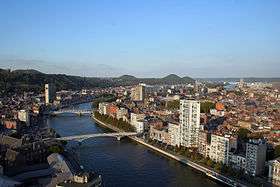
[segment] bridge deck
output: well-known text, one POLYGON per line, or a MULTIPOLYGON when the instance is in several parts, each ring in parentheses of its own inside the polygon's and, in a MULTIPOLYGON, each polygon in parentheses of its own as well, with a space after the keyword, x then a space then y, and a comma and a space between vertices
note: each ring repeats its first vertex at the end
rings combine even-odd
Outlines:
POLYGON ((116 137, 131 136, 135 136, 138 134, 135 132, 119 132, 117 133, 104 133, 92 134, 80 135, 68 136, 64 137, 56 138, 56 140, 63 140, 67 141, 72 140, 77 140, 93 138, 100 137, 116 137))
POLYGON ((60 110, 56 111, 52 111, 48 113, 51 114, 61 114, 65 113, 65 114, 69 113, 80 114, 90 114, 93 112, 90 110, 60 110))

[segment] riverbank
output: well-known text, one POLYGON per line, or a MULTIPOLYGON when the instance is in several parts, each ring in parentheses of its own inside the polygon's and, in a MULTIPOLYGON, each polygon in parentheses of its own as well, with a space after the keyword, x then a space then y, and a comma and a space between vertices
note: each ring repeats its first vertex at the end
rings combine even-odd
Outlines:
MULTIPOLYGON (((147 147, 152 150, 162 154, 179 162, 185 165, 187 165, 203 173, 207 176, 220 182, 227 185, 232 186, 238 186, 245 187, 246 185, 240 183, 235 181, 234 180, 227 177, 216 172, 198 164, 191 161, 182 156, 177 155, 169 153, 152 145, 147 143, 141 139, 136 137, 129 137, 130 139, 147 147)), ((93 116, 92 115, 93 120, 98 124, 102 126, 110 129, 117 132, 124 132, 124 131, 113 126, 109 124, 107 124, 97 119, 93 116)))

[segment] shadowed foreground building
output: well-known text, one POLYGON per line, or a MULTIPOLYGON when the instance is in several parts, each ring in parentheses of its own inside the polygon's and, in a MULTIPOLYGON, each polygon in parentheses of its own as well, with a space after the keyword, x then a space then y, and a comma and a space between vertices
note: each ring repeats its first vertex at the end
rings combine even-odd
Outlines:
POLYGON ((246 167, 245 172, 253 176, 257 176, 263 174, 265 166, 266 154, 267 146, 265 140, 261 139, 257 140, 249 140, 249 141, 246 145, 246 167))
POLYGON ((77 186, 81 187, 94 186, 100 186, 102 181, 101 176, 96 174, 92 172, 88 172, 84 171, 78 163, 72 156, 67 153, 62 154, 54 153, 47 157, 47 159, 49 164, 51 168, 55 169, 55 173, 52 178, 50 184, 49 182, 48 186, 77 186))

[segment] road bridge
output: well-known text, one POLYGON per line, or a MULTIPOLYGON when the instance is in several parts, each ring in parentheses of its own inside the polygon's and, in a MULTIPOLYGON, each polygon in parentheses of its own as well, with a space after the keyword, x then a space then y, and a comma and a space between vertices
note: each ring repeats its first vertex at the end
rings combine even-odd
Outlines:
POLYGON ((103 133, 89 134, 81 135, 65 136, 67 137, 54 138, 57 140, 62 140, 66 141, 75 140, 81 142, 88 139, 102 137, 115 137, 119 140, 121 140, 121 138, 128 136, 135 136, 138 134, 135 132, 118 132, 114 133, 103 133))
POLYGON ((67 114, 71 114, 84 115, 88 115, 92 114, 92 111, 90 110, 85 110, 69 109, 64 109, 56 111, 51 111, 47 114, 54 115, 67 114))

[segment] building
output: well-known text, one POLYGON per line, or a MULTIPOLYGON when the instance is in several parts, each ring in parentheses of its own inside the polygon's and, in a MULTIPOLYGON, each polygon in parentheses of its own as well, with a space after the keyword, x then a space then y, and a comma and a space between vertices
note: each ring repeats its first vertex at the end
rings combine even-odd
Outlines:
POLYGON ((143 101, 145 96, 145 86, 142 84, 137 85, 136 87, 132 88, 131 93, 131 99, 134 101, 143 101))
POLYGON ((243 88, 245 85, 245 83, 243 79, 240 79, 239 83, 238 81, 238 86, 239 88, 243 88))
POLYGON ((137 133, 143 133, 145 129, 145 125, 143 120, 138 120, 134 126, 137 133))
POLYGON ((22 168, 31 164, 32 163, 44 163, 46 158, 49 153, 49 147, 55 144, 56 146, 57 142, 53 141, 45 142, 41 140, 35 140, 30 141, 30 137, 28 137, 16 138, 5 135, 1 135, 0 138, 0 146, 5 148, 6 152, 5 153, 5 165, 6 169, 12 172, 18 172, 16 167, 22 168))
POLYGON ((246 165, 245 172, 250 175, 255 176, 259 175, 263 173, 265 167, 266 155, 267 146, 266 141, 262 139, 256 140, 251 139, 246 145, 246 165))
POLYGON ((234 152, 237 148, 237 138, 233 137, 232 137, 229 135, 211 134, 211 139, 209 156, 210 158, 211 159, 216 162, 220 162, 224 164, 229 165, 231 152, 234 152))
POLYGON ((55 89, 54 85, 50 84, 45 84, 45 104, 47 105, 53 102, 55 98, 55 89))
POLYGON ((188 147, 198 147, 198 140, 200 125, 200 103, 199 101, 191 100, 180 100, 180 134, 181 140, 180 142, 181 146, 188 147))
POLYGON ((219 92, 218 91, 218 89, 216 88, 207 88, 207 90, 208 94, 215 93, 219 92))
POLYGON ((214 109, 210 109, 210 113, 211 115, 223 117, 225 114, 225 112, 220 110, 214 109))
POLYGON ((175 146, 179 147, 180 145, 180 128, 179 124, 173 123, 168 123, 168 132, 170 135, 171 141, 171 145, 174 146, 175 146))
POLYGON ((47 186, 101 186, 101 176, 96 174, 92 172, 87 172, 83 170, 76 160, 71 157, 67 154, 63 154, 53 153, 47 157, 48 165, 49 163, 50 167, 56 171, 55 176, 52 180, 47 186))
POLYGON ((234 152, 229 152, 229 166, 238 170, 245 170, 246 166, 246 157, 245 155, 237 154, 232 153, 234 152))
POLYGON ((100 114, 106 115, 107 113, 107 109, 108 103, 104 102, 100 102, 102 103, 99 103, 98 110, 100 114))
POLYGON ((272 183, 276 185, 280 185, 280 157, 274 160, 271 160, 269 163, 269 172, 268 176, 272 183))
POLYGON ((211 134, 205 131, 200 131, 199 134, 199 143, 198 150, 199 154, 200 154, 206 158, 209 157, 210 152, 211 134))
POLYGON ((166 128, 159 128, 152 126, 150 128, 150 138, 154 140, 156 140, 160 142, 164 143, 168 145, 171 145, 171 137, 166 128))
POLYGON ((128 114, 128 110, 125 108, 119 108, 116 115, 117 119, 124 119, 126 115, 127 117, 128 114))
POLYGON ((130 123, 135 129, 137 133, 143 133, 145 129, 145 124, 144 122, 145 114, 143 114, 131 113, 130 116, 130 123))
POLYGON ((229 158, 230 144, 230 136, 223 136, 219 135, 213 134, 211 136, 211 142, 210 153, 209 155, 210 159, 216 162, 220 162, 224 164, 228 165, 229 158))
POLYGON ((117 114, 118 108, 116 105, 112 104, 108 104, 106 107, 106 114, 110 116, 115 118, 117 114))
POLYGON ((18 120, 26 123, 27 126, 31 125, 30 124, 30 116, 28 111, 24 110, 20 110, 18 113, 18 120))
POLYGON ((4 120, 3 123, 4 127, 8 129, 19 129, 20 127, 19 123, 17 121, 13 120, 4 120))
POLYGON ((137 121, 139 121, 144 120, 145 116, 145 114, 133 113, 131 113, 130 116, 130 122, 132 126, 136 126, 137 125, 137 121))

